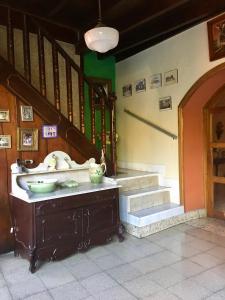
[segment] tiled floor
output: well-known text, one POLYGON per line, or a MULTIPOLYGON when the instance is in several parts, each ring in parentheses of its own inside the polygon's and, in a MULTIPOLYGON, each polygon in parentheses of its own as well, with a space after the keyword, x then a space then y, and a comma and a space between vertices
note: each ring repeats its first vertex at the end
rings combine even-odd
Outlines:
POLYGON ((0 300, 12 299, 47 300, 51 299, 64 300, 74 300, 79 299, 92 300, 96 299, 109 300, 155 299, 166 300, 185 299, 189 300, 202 299, 214 300, 225 299, 225 235, 219 234, 225 226, 225 222, 208 219, 203 219, 182 224, 140 240, 127 234, 126 239, 122 244, 116 240, 107 245, 91 249, 84 254, 76 254, 62 261, 46 263, 34 274, 30 274, 28 270, 28 262, 23 259, 14 257, 12 253, 0 255, 0 300), (216 231, 217 223, 220 230, 216 231))

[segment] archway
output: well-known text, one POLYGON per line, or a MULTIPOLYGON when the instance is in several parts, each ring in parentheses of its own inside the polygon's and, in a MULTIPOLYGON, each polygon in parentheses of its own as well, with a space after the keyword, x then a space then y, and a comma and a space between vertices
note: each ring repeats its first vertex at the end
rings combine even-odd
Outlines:
POLYGON ((204 174, 206 171, 206 167, 204 162, 205 152, 205 143, 203 127, 203 109, 206 104, 221 87, 225 82, 225 62, 209 71, 200 78, 191 88, 183 98, 179 106, 179 134, 180 172, 181 199, 184 204, 185 211, 189 211, 198 209, 205 208, 206 190, 204 179, 204 174))

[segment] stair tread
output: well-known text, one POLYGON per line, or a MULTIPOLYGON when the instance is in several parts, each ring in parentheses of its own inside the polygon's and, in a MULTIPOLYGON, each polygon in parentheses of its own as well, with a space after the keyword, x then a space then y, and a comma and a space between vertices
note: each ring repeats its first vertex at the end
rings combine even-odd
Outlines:
POLYGON ((165 204, 159 205, 152 207, 148 208, 133 212, 130 212, 129 215, 132 215, 138 217, 143 217, 159 213, 165 211, 174 209, 179 207, 183 207, 181 205, 174 203, 167 203, 165 204))
POLYGON ((151 187, 142 188, 131 190, 121 192, 120 194, 124 196, 131 196, 135 195, 137 196, 139 195, 151 193, 155 191, 161 191, 171 188, 167 186, 149 186, 151 187))

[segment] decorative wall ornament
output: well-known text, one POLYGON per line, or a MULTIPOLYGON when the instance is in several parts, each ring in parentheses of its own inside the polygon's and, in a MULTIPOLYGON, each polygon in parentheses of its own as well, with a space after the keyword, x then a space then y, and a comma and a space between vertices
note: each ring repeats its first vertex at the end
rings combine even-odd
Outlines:
POLYGON ((11 148, 11 135, 0 135, 0 149, 11 148))
POLYGON ((225 14, 223 14, 211 20, 207 23, 208 32, 209 52, 210 61, 216 60, 220 58, 225 57, 225 14))
POLYGON ((132 96, 132 84, 127 84, 126 86, 125 84, 122 88, 122 92, 124 97, 127 97, 132 96))
POLYGON ((56 138, 58 135, 58 130, 57 125, 43 125, 42 128, 42 137, 45 138, 56 138))
POLYGON ((24 121, 33 121, 33 110, 32 106, 23 106, 22 104, 21 109, 21 120, 24 121))
POLYGON ((172 70, 171 70, 164 73, 164 85, 169 85, 174 84, 178 82, 178 70, 176 69, 172 70))
POLYGON ((38 129, 34 128, 17 128, 17 150, 20 151, 38 151, 38 129))
POLYGON ((166 110, 171 110, 172 108, 172 100, 170 96, 165 97, 161 98, 159 100, 159 110, 163 111, 166 110))
POLYGON ((137 80, 135 83, 135 91, 137 92, 141 92, 146 91, 146 80, 144 79, 139 79, 141 80, 137 80))
POLYGON ((150 76, 150 88, 152 89, 157 88, 162 86, 162 77, 161 73, 157 73, 159 74, 154 74, 150 76))
POLYGON ((9 122, 10 120, 9 114, 9 110, 5 109, 0 109, 0 122, 9 122))

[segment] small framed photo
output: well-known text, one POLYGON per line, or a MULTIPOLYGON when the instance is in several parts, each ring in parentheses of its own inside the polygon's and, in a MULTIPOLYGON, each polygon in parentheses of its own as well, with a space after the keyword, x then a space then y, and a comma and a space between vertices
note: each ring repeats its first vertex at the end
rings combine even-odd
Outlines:
POLYGON ((21 120, 24 121, 33 121, 33 110, 32 106, 23 106, 22 104, 21 109, 21 120))
POLYGON ((162 86, 162 77, 161 73, 157 73, 159 74, 154 74, 150 76, 150 88, 152 89, 157 88, 162 86))
POLYGON ((11 135, 0 135, 0 149, 11 148, 11 135))
POLYGON ((141 80, 137 80, 135 83, 135 90, 137 93, 140 92, 146 91, 146 80, 144 79, 139 79, 141 80))
POLYGON ((178 82, 178 71, 179 70, 175 69, 164 73, 164 85, 169 85, 174 84, 178 82))
POLYGON ((17 150, 20 151, 38 151, 38 129, 34 128, 17 128, 17 150))
POLYGON ((57 138, 58 134, 58 130, 57 125, 43 125, 42 128, 42 137, 45 138, 57 138))
POLYGON ((9 110, 1 109, 0 110, 0 122, 9 122, 10 120, 9 114, 9 110))
POLYGON ((209 53, 210 61, 216 60, 220 58, 225 57, 225 14, 223 14, 211 20, 207 23, 208 33, 209 53))
POLYGON ((170 96, 168 96, 166 97, 160 98, 159 101, 159 110, 161 111, 168 110, 172 110, 172 100, 170 96))
POLYGON ((127 97, 132 96, 132 84, 126 84, 128 85, 124 85, 122 88, 122 93, 124 97, 127 97))

